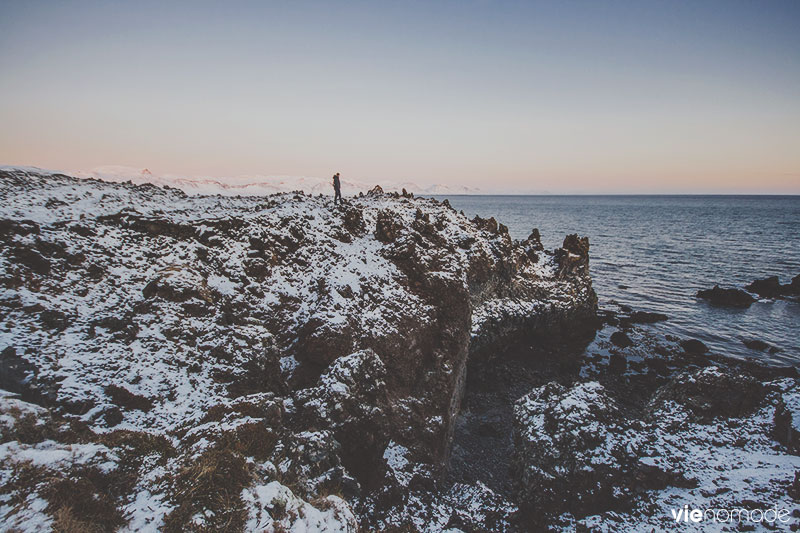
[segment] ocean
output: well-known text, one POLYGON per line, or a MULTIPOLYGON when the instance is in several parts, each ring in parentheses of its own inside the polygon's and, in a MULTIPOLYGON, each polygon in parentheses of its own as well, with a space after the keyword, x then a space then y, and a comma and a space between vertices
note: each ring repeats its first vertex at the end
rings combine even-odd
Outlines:
POLYGON ((768 363, 800 366, 800 302, 784 300, 760 299, 748 309, 715 307, 695 297, 696 291, 715 286, 742 288, 754 280, 777 275, 784 284, 800 273, 800 196, 470 196, 452 195, 447 197, 454 208, 470 216, 494 217, 507 226, 513 239, 525 239, 534 227, 539 229, 547 249, 560 246, 566 234, 573 233, 589 237, 591 274, 601 307, 615 309, 617 303, 631 306, 635 310, 666 313, 670 320, 649 326, 664 334, 700 339, 713 351, 739 358, 756 358, 768 363), (742 339, 759 339, 781 349, 775 354, 750 349, 743 344, 742 339))

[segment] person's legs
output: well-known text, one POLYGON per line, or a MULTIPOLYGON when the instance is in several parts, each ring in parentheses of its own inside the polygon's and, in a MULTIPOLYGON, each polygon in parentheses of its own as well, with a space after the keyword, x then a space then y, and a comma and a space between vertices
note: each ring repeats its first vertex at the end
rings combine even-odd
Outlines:
POLYGON ((336 189, 335 194, 335 198, 334 202, 335 204, 342 199, 340 190, 338 189, 336 189))

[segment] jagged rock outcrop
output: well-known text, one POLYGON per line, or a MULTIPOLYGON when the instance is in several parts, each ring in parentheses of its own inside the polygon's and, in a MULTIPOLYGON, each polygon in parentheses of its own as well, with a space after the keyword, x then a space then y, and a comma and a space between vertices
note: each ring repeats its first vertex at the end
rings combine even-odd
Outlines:
POLYGON ((515 409, 515 446, 514 471, 520 497, 521 509, 528 510, 529 520, 536 524, 536 519, 568 512, 581 516, 608 509, 630 495, 620 488, 627 484, 624 479, 633 475, 637 461, 636 439, 632 438, 634 429, 614 401, 598 382, 579 383, 570 389, 553 382, 536 389, 517 402, 515 409))
POLYGON ((157 454, 169 483, 156 483, 145 466, 133 471, 138 488, 118 497, 132 523, 176 531, 188 527, 217 529, 222 524, 290 524, 287 508, 265 497, 284 498, 307 514, 311 505, 346 529, 350 523, 344 501, 319 502, 319 494, 337 490, 351 501, 367 501, 362 510, 388 504, 369 500, 371 494, 409 497, 391 486, 387 450, 404 448, 415 460, 417 485, 435 485, 444 468, 463 391, 467 358, 485 355, 517 337, 569 336, 593 327, 597 302, 588 273, 588 239, 569 236, 561 250, 544 251, 537 234, 522 243, 511 240, 506 227, 490 219, 472 221, 436 200, 372 192, 335 208, 330 198, 283 194, 266 197, 190 197, 175 189, 107 183, 19 171, 1 171, 0 188, 6 201, 0 208, 2 341, 4 380, 37 390, 55 415, 81 421, 94 433, 122 427, 139 435, 165 437, 171 448, 157 454), (209 494, 192 500, 194 475, 209 494), (139 497, 154 501, 152 509, 125 503, 139 497), (263 506, 249 515, 245 503, 258 501, 263 506), (204 478, 217 468, 226 479, 204 478))
MULTIPOLYGON (((643 390, 635 388, 636 394, 650 399, 641 410, 629 398, 631 389, 606 387, 595 381, 578 381, 568 386, 554 382, 538 387, 517 402, 514 413, 515 454, 512 472, 520 495, 520 505, 528 529, 555 528, 579 529, 610 525, 624 529, 637 529, 644 522, 648 530, 657 525, 675 504, 675 498, 694 498, 699 508, 714 506, 733 507, 765 498, 780 509, 793 509, 795 496, 786 492, 800 463, 798 441, 800 425, 797 378, 781 378, 776 370, 762 383, 737 364, 718 365, 682 372, 662 385, 653 384, 645 374, 640 377, 651 385, 643 390), (647 510, 660 510, 650 515, 647 510)), ((607 383, 620 383, 614 376, 602 376, 607 383)))
POLYGON ((713 305, 728 307, 743 308, 748 307, 756 300, 746 292, 740 289, 730 288, 723 288, 716 285, 711 289, 701 290, 697 292, 697 297, 708 301, 713 305))
POLYGON ((697 422, 707 422, 716 417, 726 418, 741 417, 752 413, 765 397, 764 385, 751 376, 726 372, 717 367, 710 367, 694 373, 685 373, 678 376, 660 389, 651 400, 650 410, 656 409, 665 402, 674 402, 686 408, 697 422))
POLYGON ((793 278, 790 284, 781 284, 779 278, 775 276, 768 277, 760 280, 756 280, 744 287, 749 291, 767 298, 775 298, 800 296, 800 275, 793 278))

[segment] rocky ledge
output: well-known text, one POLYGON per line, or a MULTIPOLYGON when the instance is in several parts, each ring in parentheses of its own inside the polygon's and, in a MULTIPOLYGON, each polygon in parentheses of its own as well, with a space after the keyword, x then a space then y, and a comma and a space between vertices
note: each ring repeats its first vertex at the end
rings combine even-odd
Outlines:
POLYGON ((359 529, 424 528, 430 513, 446 517, 430 526, 442 528, 469 503, 481 511, 469 519, 488 528, 486 509, 506 504, 482 483, 461 484, 423 508, 413 493, 437 491, 445 472, 464 389, 468 360, 493 361, 514 343, 578 338, 595 329, 597 301, 588 271, 589 241, 572 234, 557 251, 544 250, 535 230, 525 242, 512 241, 506 228, 492 219, 468 219, 444 202, 376 191, 335 206, 330 197, 287 194, 258 197, 189 196, 178 190, 145 185, 117 184, 18 170, 0 170, 0 272, 0 368, 2 443, 0 447, 0 517, 10 529, 31 530, 353 531, 359 529))

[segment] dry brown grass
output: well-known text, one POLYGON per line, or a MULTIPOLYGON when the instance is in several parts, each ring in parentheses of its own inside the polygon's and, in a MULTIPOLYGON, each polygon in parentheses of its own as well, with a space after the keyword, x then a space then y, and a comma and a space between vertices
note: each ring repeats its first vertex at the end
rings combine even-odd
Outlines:
POLYGON ((182 468, 171 482, 173 493, 172 498, 177 507, 165 519, 165 532, 202 531, 213 531, 228 532, 241 531, 247 516, 247 512, 241 499, 241 492, 251 479, 251 472, 245 460, 237 453, 229 449, 216 447, 206 450, 196 459, 191 461, 182 468), (190 523, 191 518, 198 513, 202 514, 209 510, 213 513, 204 526, 198 527, 190 523))
POLYGON ((174 452, 168 440, 163 437, 140 432, 120 431, 99 435, 94 433, 84 423, 65 420, 56 415, 24 412, 13 407, 4 412, 14 418, 14 425, 3 432, 2 440, 34 445, 49 439, 64 444, 87 443, 100 443, 114 449, 120 459, 119 468, 106 473, 96 468, 72 465, 60 471, 35 466, 28 462, 11 462, 9 479, 0 489, 0 494, 8 495, 12 507, 23 506, 29 494, 38 494, 48 502, 47 512, 54 518, 54 530, 69 533, 76 532, 115 531, 126 522, 120 509, 135 486, 143 458, 154 453, 166 458, 174 452))
POLYGON ((309 501, 310 505, 321 511, 331 510, 335 505, 328 499, 328 496, 335 496, 344 499, 341 487, 338 483, 337 485, 323 486, 315 497, 309 501))
POLYGON ((104 531, 99 525, 79 519, 75 516, 71 508, 67 507, 62 507, 54 513, 53 518, 54 518, 53 529, 55 533, 104 533, 104 531))
POLYGON ((10 466, 10 474, 5 484, 0 489, 0 494, 11 496, 8 504, 12 507, 22 506, 28 495, 36 491, 38 486, 48 479, 48 472, 42 467, 35 466, 29 461, 13 463, 10 466))
POLYGON ((220 440, 222 447, 230 449, 247 456, 253 457, 257 460, 267 460, 271 454, 277 441, 277 435, 270 430, 261 422, 256 421, 239 425, 234 431, 224 433, 220 440))
POLYGON ((128 479, 118 472, 104 473, 95 468, 85 468, 71 473, 67 476, 51 478, 41 492, 48 502, 48 511, 57 521, 59 517, 63 521, 64 531, 114 531, 126 522, 118 506, 124 496, 132 487, 133 480, 128 479), (66 529, 70 527, 76 527, 79 529, 66 529))
POLYGON ((57 415, 50 413, 40 413, 24 412, 15 405, 4 410, 3 414, 10 416, 15 420, 12 427, 4 429, 0 436, 0 443, 15 441, 25 444, 36 444, 48 440, 52 440, 66 444, 93 442, 97 437, 88 427, 86 423, 79 421, 66 420, 57 415))
POLYGON ((115 449, 122 448, 123 456, 132 456, 140 459, 152 454, 158 454, 163 459, 173 456, 175 452, 174 448, 168 439, 161 435, 154 435, 146 432, 125 430, 119 430, 104 434, 99 435, 99 442, 110 448, 115 449))

